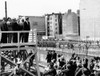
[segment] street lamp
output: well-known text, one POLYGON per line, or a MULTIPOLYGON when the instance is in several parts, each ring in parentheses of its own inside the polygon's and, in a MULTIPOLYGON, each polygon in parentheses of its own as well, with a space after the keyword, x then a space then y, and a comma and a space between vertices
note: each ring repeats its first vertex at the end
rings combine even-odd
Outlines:
POLYGON ((86 46, 85 44, 86 50, 86 58, 88 55, 88 48, 89 50, 88 41, 89 36, 86 36, 86 46))

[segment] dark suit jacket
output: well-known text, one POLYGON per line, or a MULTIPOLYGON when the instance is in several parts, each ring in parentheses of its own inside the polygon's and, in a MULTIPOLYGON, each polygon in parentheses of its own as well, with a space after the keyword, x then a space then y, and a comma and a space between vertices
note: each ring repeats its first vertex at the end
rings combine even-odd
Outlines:
POLYGON ((20 29, 19 24, 18 26, 17 22, 13 22, 11 23, 12 25, 12 30, 15 31, 19 31, 20 29))
POLYGON ((8 31, 7 25, 6 22, 2 22, 0 23, 1 31, 8 31))
POLYGON ((30 29, 30 22, 26 23, 28 22, 24 22, 24 30, 25 30, 29 31, 30 29))

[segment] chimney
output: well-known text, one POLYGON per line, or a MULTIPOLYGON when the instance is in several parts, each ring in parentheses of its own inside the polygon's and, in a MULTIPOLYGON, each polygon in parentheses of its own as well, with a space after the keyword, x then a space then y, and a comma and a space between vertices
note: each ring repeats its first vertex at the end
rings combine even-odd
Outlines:
POLYGON ((80 16, 80 10, 77 10, 77 15, 80 16))
POLYGON ((7 20, 7 1, 5 1, 5 17, 7 20))
POLYGON ((68 13, 71 13, 71 9, 68 9, 68 13))

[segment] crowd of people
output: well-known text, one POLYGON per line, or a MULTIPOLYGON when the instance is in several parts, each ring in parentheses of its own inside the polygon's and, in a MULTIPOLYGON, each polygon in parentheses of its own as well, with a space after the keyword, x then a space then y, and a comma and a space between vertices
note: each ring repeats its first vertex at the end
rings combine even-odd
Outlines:
MULTIPOLYGON (((18 19, 18 20, 14 18, 15 19, 7 18, 3 18, 2 22, 0 22, 0 30, 3 31, 30 31, 30 24, 29 19, 27 16, 26 18, 18 19)), ((16 32, 9 32, 11 33, 7 32, 3 32, 1 35, 1 43, 12 43, 10 42, 17 43, 18 41, 18 35, 16 32)), ((20 33, 20 37, 19 38, 20 40, 19 41, 26 42, 28 42, 28 38, 29 34, 28 32, 23 32, 25 33, 20 33)))
POLYGON ((82 58, 77 55, 78 54, 73 53, 71 57, 68 61, 66 60, 63 54, 58 54, 54 51, 48 51, 46 58, 48 64, 46 68, 44 73, 42 74, 45 76, 100 76, 100 57, 94 57, 90 59, 86 58, 88 57, 82 58))
MULTIPOLYGON (((1 57, 1 71, 2 73, 6 71, 6 67, 8 67, 10 71, 10 69, 13 69, 15 73, 15 75, 18 75, 18 76, 27 76, 27 73, 23 72, 20 68, 20 66, 23 66, 26 70, 30 71, 31 67, 33 66, 33 62, 35 57, 35 54, 33 54, 32 50, 30 50, 30 52, 27 52, 26 50, 21 50, 18 52, 17 50, 13 50, 13 51, 2 51, 1 54, 10 60, 15 63, 14 63, 12 63, 8 61, 5 61, 5 59, 3 57, 1 57), (22 62, 24 62, 27 59, 27 57, 30 57, 31 56, 31 58, 29 59, 29 61, 26 62, 22 65, 22 62), (15 67, 14 63, 18 65, 15 67), (8 66, 9 66, 9 67, 8 66)), ((7 76, 5 75, 5 76, 7 76)), ((8 76, 8 75, 7 75, 8 76)))

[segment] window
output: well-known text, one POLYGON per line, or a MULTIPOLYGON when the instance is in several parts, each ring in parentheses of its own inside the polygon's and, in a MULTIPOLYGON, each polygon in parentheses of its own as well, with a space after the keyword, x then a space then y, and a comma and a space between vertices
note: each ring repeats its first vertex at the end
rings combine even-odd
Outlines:
POLYGON ((50 27, 51 30, 52 28, 52 26, 48 26, 50 27))
POLYGON ((57 34, 57 31, 54 33, 57 34))
POLYGON ((46 19, 49 20, 49 17, 46 19))
POLYGON ((51 23, 47 22, 47 26, 48 25, 51 23))
POLYGON ((54 20, 57 22, 57 19, 54 20))
POLYGON ((54 31, 50 29, 50 32, 52 32, 54 31))
POLYGON ((57 26, 57 23, 54 24, 57 26))
POLYGON ((57 18, 57 15, 55 15, 55 18, 57 18))
POLYGON ((49 30, 49 25, 48 28, 49 30))
POLYGON ((57 26, 55 29, 57 30, 57 26))
POLYGON ((52 24, 52 22, 49 23, 52 24))
POLYGON ((52 20, 52 16, 50 16, 50 20, 52 20))

